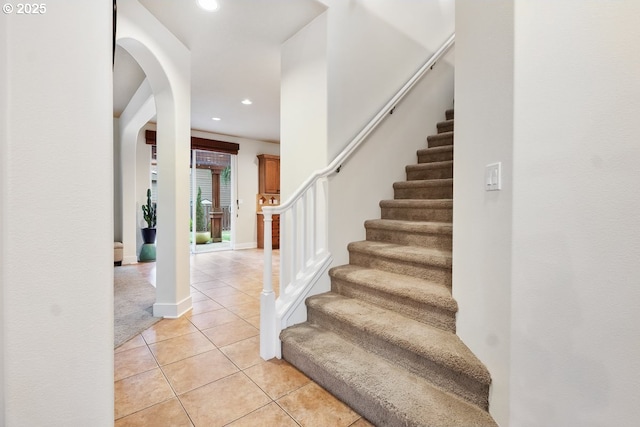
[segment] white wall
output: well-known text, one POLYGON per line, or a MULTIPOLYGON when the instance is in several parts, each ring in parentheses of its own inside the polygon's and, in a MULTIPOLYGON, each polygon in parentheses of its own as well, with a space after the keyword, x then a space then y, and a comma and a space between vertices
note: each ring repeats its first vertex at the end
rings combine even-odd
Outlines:
MULTIPOLYGON (((313 172, 327 166, 454 31, 454 2, 445 0, 358 0, 347 2, 336 0, 322 0, 328 7, 327 11, 285 43, 283 47, 283 86, 281 103, 283 195, 288 196, 313 172), (301 108, 311 85, 310 104, 301 108)), ((453 105, 453 53, 449 54, 396 110, 344 167, 342 172, 330 181, 330 249, 337 264, 347 261, 346 243, 364 238, 363 220, 380 217, 379 200, 392 197, 392 182, 404 179, 404 166, 416 162, 416 150, 426 147, 426 136, 435 132, 436 123, 444 119, 444 111, 453 105)))
POLYGON ((327 16, 325 12, 301 30, 283 44, 281 52, 281 123, 280 127, 281 141, 281 194, 284 202, 314 171, 324 168, 328 163, 327 154, 327 54, 327 16))
MULTIPOLYGON (((1 196, 8 193, 6 188, 7 178, 6 173, 8 169, 7 156, 7 151, 9 134, 8 130, 9 114, 7 101, 0 102, 0 221, 0 266, 4 266, 5 237, 4 224, 5 218, 4 197, 1 196)), ((0 425, 5 426, 6 422, 5 399, 5 347, 4 328, 0 328, 0 425)), ((8 54, 8 46, 7 41, 8 37, 7 14, 0 15, 0 57, 7 58, 8 54)), ((3 60, 0 64, 0 100, 8 100, 8 62, 3 60)), ((5 316, 4 302, 5 276, 4 268, 0 274, 0 322, 4 325, 6 321, 5 316)))
POLYGON ((113 180, 111 50, 111 3, 72 0, 51 5, 41 16, 4 16, 0 32, 7 35, 7 43, 0 43, 3 62, 9 73, 0 72, 0 91, 4 105, 0 109, 3 141, 1 210, 2 224, 2 303, 3 425, 113 426, 113 248, 113 180))
POLYGON ((343 165, 341 172, 331 177, 329 183, 329 242, 335 265, 348 263, 347 243, 365 239, 364 220, 379 218, 381 214, 379 202, 384 199, 393 199, 393 182, 406 180, 405 166, 417 163, 417 149, 427 148, 426 137, 437 132, 436 127, 437 122, 445 120, 445 110, 452 107, 454 72, 452 64, 454 54, 452 50, 413 90, 382 123, 353 156, 343 165))
POLYGON ((640 145, 636 140, 640 130, 640 82, 637 77, 640 30, 637 25, 640 5, 633 2, 531 1, 489 1, 480 6, 469 0, 457 1, 456 96, 456 150, 454 232, 454 295, 459 303, 458 330, 461 337, 488 366, 494 379, 490 410, 501 425, 520 426, 576 425, 587 426, 629 426, 637 424, 640 413, 636 400, 640 390, 639 303, 640 199, 633 194, 633 184, 640 182, 640 145), (504 161, 503 192, 482 193, 482 170, 489 161, 504 161))
MULTIPOLYGON (((151 145, 146 144, 146 138, 145 131, 151 128, 150 124, 146 124, 137 134, 135 144, 135 202, 135 211, 136 225, 135 229, 136 245, 136 251, 134 255, 138 256, 144 243, 140 229, 147 227, 142 210, 142 206, 146 204, 146 193, 147 189, 151 188, 151 170, 152 150, 151 145)), ((152 130, 156 130, 155 125, 152 130)))
MULTIPOLYGON (((139 253, 144 242, 140 230, 148 226, 142 216, 141 206, 146 203, 146 190, 151 187, 150 169, 151 153, 151 147, 146 144, 144 129, 150 120, 156 116, 156 104, 149 81, 145 79, 138 88, 117 121, 118 125, 118 134, 113 138, 118 147, 117 167, 116 172, 120 184, 115 190, 115 198, 118 205, 117 217, 121 222, 122 231, 120 240, 123 244, 123 257, 122 264, 137 263, 139 253)), ((157 187, 153 197, 157 201, 157 187)))
POLYGON ((329 119, 328 142, 328 159, 332 160, 409 78, 419 67, 454 31, 454 1, 443 0, 357 0, 346 2, 342 0, 323 0, 329 7, 327 14, 328 76, 328 114, 329 119))
POLYGON ((640 394, 640 286, 640 198, 636 189, 640 181, 640 80, 637 75, 640 68, 640 3, 629 1, 602 2, 571 0, 561 1, 517 1, 515 9, 515 65, 512 302, 511 425, 526 426, 572 425, 591 426, 637 426, 640 410, 637 399, 640 394))
POLYGON ((510 346, 511 336, 511 244, 513 128, 513 7, 512 0, 493 0, 486 2, 471 0, 458 0, 456 4, 455 142, 454 195, 453 294, 459 305, 457 320, 457 333, 462 339, 487 366, 492 376, 490 410, 495 419, 503 426, 507 426, 509 417, 510 346), (501 161, 504 180, 503 190, 495 192, 485 192, 484 187, 484 165, 501 161))
POLYGON ((234 137, 194 130, 192 136, 237 143, 241 146, 237 156, 237 196, 240 203, 237 211, 236 226, 236 236, 235 245, 236 249, 256 248, 257 244, 257 223, 255 201, 255 197, 258 192, 258 163, 257 154, 270 154, 277 155, 281 152, 278 144, 243 138, 234 137))
POLYGON ((113 120, 113 170, 114 180, 113 184, 114 188, 114 241, 122 242, 123 238, 122 197, 122 190, 121 167, 120 157, 121 149, 120 132, 119 119, 114 117, 113 120))
MULTIPOLYGON (((349 2, 326 0, 327 6, 328 118, 328 136, 327 159, 332 160, 454 31, 454 3, 450 1, 422 0, 362 0, 349 2)), ((435 132, 436 122, 444 120, 444 111, 453 105, 453 52, 441 62, 426 77, 414 91, 367 141, 364 145, 330 182, 330 216, 329 235, 330 249, 336 265, 347 261, 347 242, 364 239, 363 220, 380 217, 379 200, 393 197, 392 182, 405 179, 404 167, 415 162, 417 149, 426 147, 426 136, 435 132)))
POLYGON ((328 7, 327 11, 287 41, 282 47, 282 79, 281 106, 282 194, 287 197, 316 170, 321 169, 333 160, 352 139, 395 94, 422 64, 454 31, 454 2, 449 0, 357 0, 346 2, 339 0, 321 0, 328 7))

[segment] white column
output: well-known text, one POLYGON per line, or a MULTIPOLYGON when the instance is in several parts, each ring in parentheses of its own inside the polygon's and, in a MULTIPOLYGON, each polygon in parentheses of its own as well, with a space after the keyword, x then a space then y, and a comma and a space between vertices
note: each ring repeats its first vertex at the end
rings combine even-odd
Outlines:
POLYGON ((150 186, 149 169, 150 158, 149 153, 149 148, 144 146, 144 141, 141 148, 138 140, 140 129, 156 115, 155 102, 149 82, 145 79, 138 89, 121 115, 120 120, 120 136, 121 146, 120 165, 121 169, 122 223, 123 264, 136 263, 140 244, 138 244, 140 232, 140 225, 138 220, 140 208, 139 201, 141 193, 146 198, 146 189, 150 186))
POLYGON ((155 317, 177 317, 191 309, 189 255, 189 156, 190 152, 189 103, 189 88, 185 87, 186 95, 182 100, 184 103, 164 106, 158 101, 157 161, 158 159, 158 189, 156 277, 156 302, 153 309, 155 317))
POLYGON ((175 36, 164 27, 136 0, 120 0, 118 4, 119 44, 131 54, 141 66, 150 82, 156 102, 157 124, 158 194, 156 270, 156 302, 154 306, 154 317, 179 317, 191 308, 189 258, 189 193, 190 111, 190 52, 175 36))

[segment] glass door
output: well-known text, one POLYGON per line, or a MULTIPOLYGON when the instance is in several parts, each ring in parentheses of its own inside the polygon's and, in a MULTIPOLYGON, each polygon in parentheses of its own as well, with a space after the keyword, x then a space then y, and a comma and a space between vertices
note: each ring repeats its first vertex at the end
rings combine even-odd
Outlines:
POLYGON ((191 253, 198 253, 219 250, 227 250, 232 248, 233 234, 233 203, 234 197, 232 173, 232 154, 198 150, 192 150, 191 175, 191 253))

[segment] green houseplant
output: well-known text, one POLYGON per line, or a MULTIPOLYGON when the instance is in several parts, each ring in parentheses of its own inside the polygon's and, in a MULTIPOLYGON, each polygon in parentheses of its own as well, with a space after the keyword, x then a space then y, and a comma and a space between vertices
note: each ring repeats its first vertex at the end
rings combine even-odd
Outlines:
POLYGON ((151 191, 149 188, 147 191, 147 204, 142 206, 143 216, 144 219, 147 224, 147 228, 143 228, 142 231, 143 240, 145 244, 155 243, 156 237, 156 226, 157 212, 156 203, 152 203, 151 198, 151 191))
POLYGON ((201 244, 206 243, 211 239, 211 235, 210 231, 207 231, 207 222, 205 218, 204 209, 202 203, 202 198, 201 189, 199 186, 198 189, 196 203, 196 244, 201 244))

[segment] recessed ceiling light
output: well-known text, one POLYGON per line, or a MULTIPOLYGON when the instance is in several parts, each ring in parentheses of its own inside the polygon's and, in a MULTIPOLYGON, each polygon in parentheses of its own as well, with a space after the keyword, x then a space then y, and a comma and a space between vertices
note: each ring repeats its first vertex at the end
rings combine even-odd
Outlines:
POLYGON ((214 11, 218 9, 219 7, 217 0, 197 0, 198 5, 203 9, 207 11, 214 11))
POLYGON ((251 105, 252 103, 253 102, 249 99, 244 99, 242 102, 242 104, 247 105, 251 105))
POLYGON ((222 119, 218 117, 212 117, 212 120, 216 121, 220 121, 222 119))

